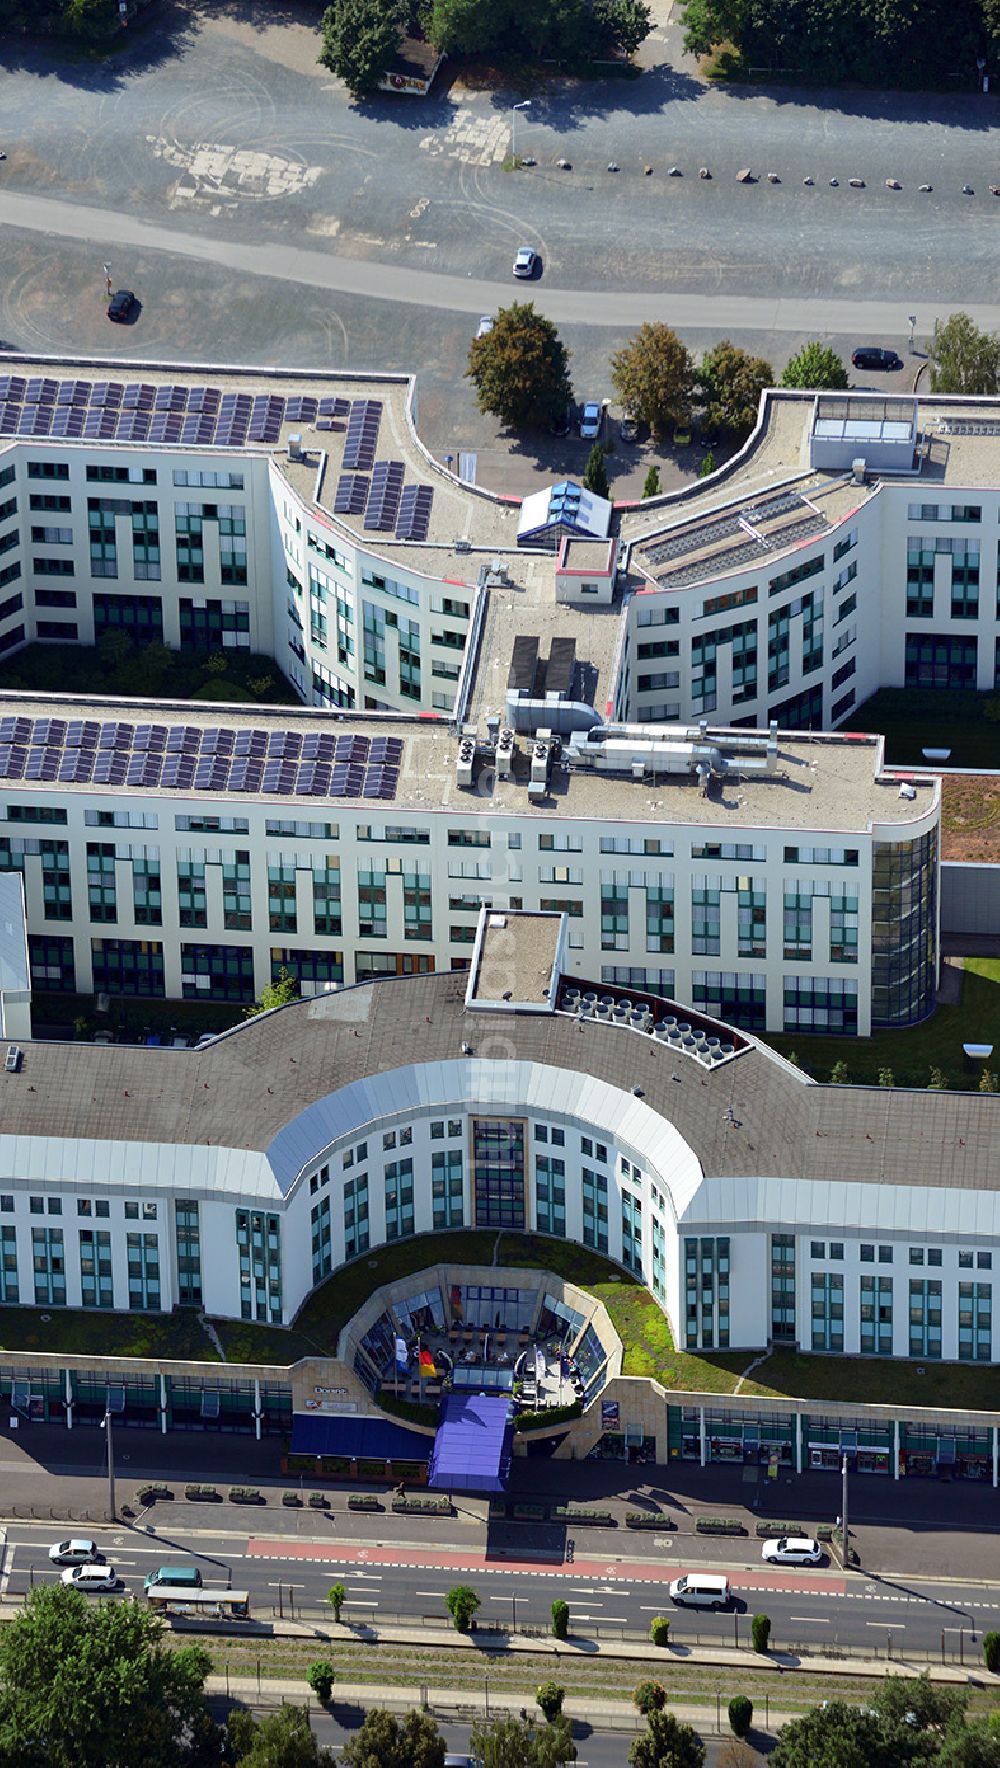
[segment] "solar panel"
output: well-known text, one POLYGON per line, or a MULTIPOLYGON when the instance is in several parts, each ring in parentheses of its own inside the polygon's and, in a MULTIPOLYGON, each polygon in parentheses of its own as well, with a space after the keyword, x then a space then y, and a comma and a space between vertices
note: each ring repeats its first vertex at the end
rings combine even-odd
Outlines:
POLYGON ((346 471, 368 470, 373 466, 382 410, 382 402, 363 398, 352 403, 349 416, 343 465, 346 471))
POLYGON ((433 488, 425 485, 406 485, 402 491, 394 536, 399 540, 422 541, 426 540, 429 528, 429 522, 433 499, 433 488))
POLYGON ((12 400, 19 401, 23 400, 26 384, 25 378, 20 376, 5 375, 0 378, 0 400, 12 400))
POLYGON ((33 377, 28 380, 23 396, 25 404, 55 404, 58 387, 56 380, 45 377, 33 377))
POLYGON ((404 470, 403 463, 396 461, 381 461, 376 463, 372 474, 371 487, 365 510, 363 526, 367 529, 387 532, 393 530, 403 485, 404 470))
POLYGON ((336 513, 359 515, 365 510, 369 489, 369 481, 366 476, 346 473, 340 476, 336 490, 334 508, 336 513))

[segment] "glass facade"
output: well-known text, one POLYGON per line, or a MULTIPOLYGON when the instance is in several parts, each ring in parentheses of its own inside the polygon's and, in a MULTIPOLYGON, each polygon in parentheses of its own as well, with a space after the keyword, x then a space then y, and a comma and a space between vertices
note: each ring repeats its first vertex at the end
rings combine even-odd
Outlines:
POLYGON ((474 1119, 473 1128, 473 1159, 476 1227, 525 1228, 525 1127, 522 1120, 474 1119))
POLYGON ((566 1232, 566 1212, 565 1161, 558 1156, 535 1155, 535 1176, 536 1224, 538 1232, 564 1237, 566 1232))
POLYGON ((193 1305, 201 1304, 202 1298, 199 1209, 197 1202, 178 1200, 175 1204, 175 1235, 178 1299, 182 1303, 193 1305))
POLYGON ((935 1000, 936 940, 937 834, 934 830, 910 843, 875 843, 873 855, 872 894, 872 1024, 879 1026, 910 1024, 930 1013, 935 1000))
POLYGON ((686 1304, 685 1327, 687 1349, 727 1349, 730 1341, 730 1240, 728 1236, 687 1238, 684 1243, 686 1304))
POLYGON ((433 1225, 435 1229, 455 1228, 463 1226, 464 1218, 463 1157, 460 1149, 435 1150, 432 1155, 432 1195, 433 1225))
POLYGON ((842 1352, 844 1347, 844 1282, 842 1273, 813 1270, 811 1277, 811 1347, 814 1352, 842 1352))
POLYGON ((863 1354, 892 1355, 893 1345, 893 1279, 888 1276, 862 1274, 860 1281, 860 1350, 863 1354))
POLYGON ((778 1343, 796 1343, 796 1255, 795 1236, 776 1232, 771 1237, 771 1339, 778 1343))
POLYGON ((129 1232, 127 1236, 127 1255, 129 1302, 130 1309, 140 1311, 159 1311, 161 1304, 160 1271, 158 1238, 155 1233, 129 1232))
POLYGON ((263 1212, 237 1210, 236 1215, 236 1236, 238 1253, 242 1318, 281 1324, 282 1319, 282 1289, 280 1217, 263 1212))
POLYGON ((111 1238, 109 1231, 80 1228, 79 1233, 79 1245, 81 1284, 81 1300, 83 1308, 114 1308, 111 1238))

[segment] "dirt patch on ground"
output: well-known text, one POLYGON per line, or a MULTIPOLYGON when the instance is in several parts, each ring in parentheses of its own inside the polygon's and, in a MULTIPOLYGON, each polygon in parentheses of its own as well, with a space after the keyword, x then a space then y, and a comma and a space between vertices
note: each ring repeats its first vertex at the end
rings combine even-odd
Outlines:
POLYGON ((942 781, 942 859, 952 861, 1000 863, 1000 778, 991 776, 946 777, 942 781))

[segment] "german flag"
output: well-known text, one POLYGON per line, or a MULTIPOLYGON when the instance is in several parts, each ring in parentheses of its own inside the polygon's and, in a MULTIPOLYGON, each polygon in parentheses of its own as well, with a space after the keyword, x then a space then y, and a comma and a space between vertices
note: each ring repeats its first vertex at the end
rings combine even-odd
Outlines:
POLYGON ((433 1354, 429 1349, 421 1347, 419 1354, 419 1373, 421 1377, 435 1377, 437 1372, 433 1354))

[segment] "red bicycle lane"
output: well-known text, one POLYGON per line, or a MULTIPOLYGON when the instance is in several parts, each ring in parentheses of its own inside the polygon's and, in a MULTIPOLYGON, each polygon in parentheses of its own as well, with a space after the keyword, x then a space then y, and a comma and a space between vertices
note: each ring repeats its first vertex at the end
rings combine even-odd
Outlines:
MULTIPOLYGON (((606 1582, 665 1584, 683 1574, 707 1570, 706 1565, 664 1564, 653 1562, 574 1557, 572 1561, 521 1560, 487 1554, 485 1550, 443 1549, 434 1551, 409 1547, 349 1545, 251 1537, 246 1545, 248 1558, 315 1561, 339 1567, 374 1567, 559 1578, 563 1580, 596 1579, 606 1582)), ((790 1592, 844 1596, 848 1585, 843 1575, 812 1573, 804 1578, 800 1571, 767 1567, 757 1571, 739 1567, 719 1567, 736 1590, 790 1592)))

